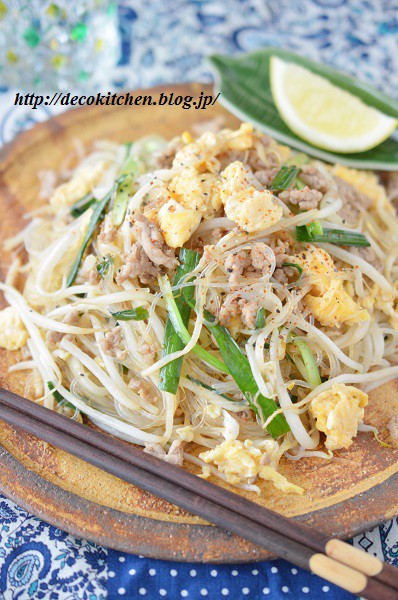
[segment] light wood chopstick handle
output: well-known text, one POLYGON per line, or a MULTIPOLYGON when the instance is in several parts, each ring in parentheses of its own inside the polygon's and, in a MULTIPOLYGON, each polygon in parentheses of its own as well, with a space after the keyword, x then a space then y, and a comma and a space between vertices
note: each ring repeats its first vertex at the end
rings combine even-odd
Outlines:
POLYGON ((317 575, 354 594, 360 594, 367 587, 367 577, 363 574, 321 553, 317 553, 310 558, 309 565, 312 572, 317 575))
POLYGON ((365 552, 354 547, 338 539, 332 539, 327 542, 325 549, 327 556, 336 560, 371 577, 378 575, 383 570, 383 562, 376 557, 370 555, 365 552))
POLYGON ((309 561, 310 570, 315 574, 340 587, 356 595, 360 595, 369 600, 398 600, 398 594, 397 590, 342 563, 324 554, 317 553, 312 555, 309 561))
POLYGON ((398 569, 395 567, 371 555, 340 540, 334 539, 330 539, 325 546, 325 552, 328 556, 361 572, 370 577, 373 577, 385 585, 389 586, 396 590, 398 599, 398 569))

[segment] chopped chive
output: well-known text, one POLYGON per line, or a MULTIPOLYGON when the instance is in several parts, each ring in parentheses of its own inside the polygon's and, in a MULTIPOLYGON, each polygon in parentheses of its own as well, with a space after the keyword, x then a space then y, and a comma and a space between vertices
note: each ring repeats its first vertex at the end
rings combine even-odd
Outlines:
POLYGON ((113 260, 111 256, 110 255, 106 255, 102 261, 96 267, 98 272, 102 279, 106 274, 107 274, 110 268, 113 264, 113 260))
MULTIPOLYGON (((159 379, 159 389, 175 394, 178 388, 183 360, 183 356, 167 364, 160 370, 159 379)), ((183 349, 185 345, 176 331, 169 315, 166 322, 164 342, 162 353, 162 357, 183 349)), ((196 253, 186 249, 181 249, 179 257, 180 263, 175 275, 173 284, 177 285, 183 277, 197 266, 200 256, 196 253)), ((180 294, 175 300, 177 306, 179 310, 183 324, 187 326, 189 322, 191 312, 191 308, 185 301, 185 297, 180 294)), ((194 286, 185 287, 187 299, 192 299, 194 294, 194 286)))
MULTIPOLYGON (((205 324, 214 338, 219 348, 222 357, 230 373, 252 408, 263 423, 279 408, 273 400, 262 395, 260 392, 252 372, 249 361, 227 329, 218 323, 215 316, 208 311, 204 309, 205 324)), ((290 428, 283 414, 278 414, 269 424, 267 428, 268 432, 275 438, 288 432, 290 428)), ((195 310, 195 303, 193 299, 186 302, 195 310)))
POLYGON ((90 206, 96 202, 96 200, 92 194, 88 193, 80 199, 73 204, 70 209, 70 214, 75 218, 81 216, 90 206))
POLYGON ((141 306, 123 311, 111 312, 113 318, 118 321, 124 321, 133 320, 137 321, 144 320, 149 318, 149 314, 148 310, 141 306))
POLYGON ((76 410, 76 407, 65 399, 55 388, 54 384, 50 381, 46 383, 49 390, 50 390, 54 398, 59 405, 62 402, 64 406, 71 409, 76 410))
POLYGON ((137 159, 129 156, 132 144, 127 142, 126 147, 126 161, 123 166, 121 174, 117 181, 113 199, 113 204, 111 212, 111 220, 113 225, 117 227, 121 225, 125 216, 128 204, 128 198, 132 191, 135 180, 140 171, 139 164, 137 159))
POLYGON ((322 382, 316 362, 314 357, 306 342, 303 340, 294 337, 293 342, 299 350, 307 373, 307 380, 314 388, 322 384, 322 382))
POLYGON ((298 190, 300 190, 307 186, 306 185, 301 179, 299 176, 296 179, 296 186, 298 190))
POLYGON ((314 233, 310 234, 305 226, 296 226, 296 237, 297 241, 302 242, 329 243, 337 245, 369 246, 371 245, 363 234, 344 230, 332 229, 323 229, 323 233, 320 235, 314 233))
POLYGON ((320 236, 323 234, 323 229, 321 224, 319 220, 317 219, 316 219, 306 225, 305 226, 309 236, 312 237, 317 235, 320 236))
POLYGON ((287 166, 293 166, 300 167, 305 164, 309 162, 309 157, 305 153, 299 152, 290 157, 284 164, 287 166))
POLYGON ((106 207, 109 202, 112 194, 108 192, 103 199, 97 202, 93 212, 82 243, 76 258, 71 267, 66 282, 66 287, 70 287, 73 283, 76 277, 78 271, 85 251, 90 241, 106 207))
POLYGON ((257 312, 256 317, 255 325, 255 329, 262 329, 264 328, 266 323, 265 318, 265 311, 264 307, 260 307, 257 312))
POLYGON ((303 272, 303 270, 301 266, 295 263, 285 262, 282 265, 282 266, 287 267, 291 267, 297 269, 299 276, 301 276, 303 272))
MULTIPOLYGON (((206 325, 209 330, 213 335, 220 350, 221 355, 231 374, 238 386, 244 394, 250 405, 263 422, 275 412, 279 408, 273 400, 262 395, 260 392, 252 372, 249 361, 227 329, 215 321, 215 317, 207 311, 203 311, 207 320, 206 325), (213 320, 215 324, 211 324, 213 320)), ((290 429, 283 414, 278 414, 269 424, 267 428, 268 432, 275 438, 287 433, 290 429)))
POLYGON ((272 191, 278 192, 289 188, 294 186, 296 178, 299 172, 298 167, 294 166, 282 166, 271 183, 268 189, 272 191))
MULTIPOLYGON (((168 315, 175 331, 184 343, 184 345, 188 344, 191 338, 191 337, 183 320, 176 300, 180 298, 188 304, 189 307, 193 300, 187 300, 187 295, 182 294, 176 299, 172 292, 168 278, 164 276, 165 277, 159 277, 159 281, 167 307, 168 315)), ((192 349, 192 352, 209 364, 213 366, 222 372, 229 374, 229 371, 225 364, 215 356, 196 344, 192 349)))

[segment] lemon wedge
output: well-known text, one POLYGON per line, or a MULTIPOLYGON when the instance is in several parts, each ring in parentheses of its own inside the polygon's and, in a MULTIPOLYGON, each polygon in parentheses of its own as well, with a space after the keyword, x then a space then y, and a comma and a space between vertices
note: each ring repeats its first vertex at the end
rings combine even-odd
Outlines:
POLYGON ((317 147, 340 153, 363 152, 376 146, 389 137, 397 126, 397 120, 363 103, 359 98, 331 83, 326 79, 294 63, 286 62, 273 55, 270 60, 270 80, 273 99, 282 118, 294 133, 317 147))

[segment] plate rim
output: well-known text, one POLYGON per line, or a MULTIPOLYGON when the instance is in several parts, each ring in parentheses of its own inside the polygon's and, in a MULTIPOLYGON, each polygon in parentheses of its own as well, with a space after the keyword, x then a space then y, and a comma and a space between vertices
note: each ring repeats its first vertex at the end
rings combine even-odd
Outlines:
MULTIPOLYGON (((56 485, 30 470, 0 444, 0 491, 5 495, 39 518, 76 536, 118 550, 147 556, 153 558, 183 562, 205 562, 217 564, 230 563, 249 563, 271 558, 269 553, 255 547, 249 542, 213 526, 207 525, 169 522, 122 512, 85 499, 56 485), (156 539, 154 543, 133 544, 138 535, 156 539), (130 536, 124 535, 123 539, 113 536, 116 529, 122 527, 130 536), (50 496, 56 503, 51 504, 52 512, 41 502, 50 496), (32 489, 44 492, 36 501, 32 489), (11 487, 18 482, 19 492, 11 487), (74 522, 76 515, 80 516, 79 523, 74 522), (149 527, 153 535, 148 537, 149 527), (180 548, 185 542, 184 551, 180 548), (191 543, 194 538, 197 544, 191 543), (179 540, 180 546, 175 543, 179 540)), ((386 509, 380 508, 378 517, 366 521, 367 508, 376 503, 384 488, 398 489, 398 472, 388 479, 362 493, 330 506, 296 517, 300 521, 308 523, 338 537, 346 538, 363 532, 398 514, 398 505, 387 505, 392 514, 386 517, 386 509), (341 506, 355 507, 356 519, 351 519, 349 528, 345 525, 341 506)), ((32 132, 41 136, 60 132, 71 117, 86 114, 88 110, 98 112, 105 107, 77 107, 64 112, 36 125, 31 129, 24 131, 0 149, 0 176, 9 161, 15 160, 20 148, 34 145, 31 140, 32 132)), ((154 93, 180 90, 184 91, 211 90, 210 84, 184 84, 161 85, 143 90, 133 90, 134 94, 154 93)), ((110 112, 119 108, 116 104, 105 108, 110 112)))

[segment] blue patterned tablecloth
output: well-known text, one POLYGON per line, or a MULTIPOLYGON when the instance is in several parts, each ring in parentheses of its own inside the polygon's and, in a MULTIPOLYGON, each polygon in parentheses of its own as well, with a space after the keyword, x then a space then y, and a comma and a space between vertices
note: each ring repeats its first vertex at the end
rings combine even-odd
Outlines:
MULTIPOLYGON (((286 46, 317 60, 332 64, 374 84, 398 99, 398 5, 395 1, 339 0, 230 0, 218 1, 196 0, 123 0, 119 5, 122 40, 122 60, 112 74, 105 74, 103 89, 143 87, 165 82, 190 81, 211 81, 211 76, 203 57, 211 52, 236 53, 267 45, 286 46)), ((199 565, 165 562, 124 554, 75 538, 29 514, 9 500, 0 496, 0 600, 112 600, 119 598, 218 600, 301 599, 349 600, 353 596, 283 561, 243 565, 199 565)), ((53 114, 48 107, 33 111, 28 108, 12 106, 15 90, 0 89, 0 145, 10 141, 16 134, 53 114)), ((398 566, 398 519, 353 539, 355 545, 398 566)))

